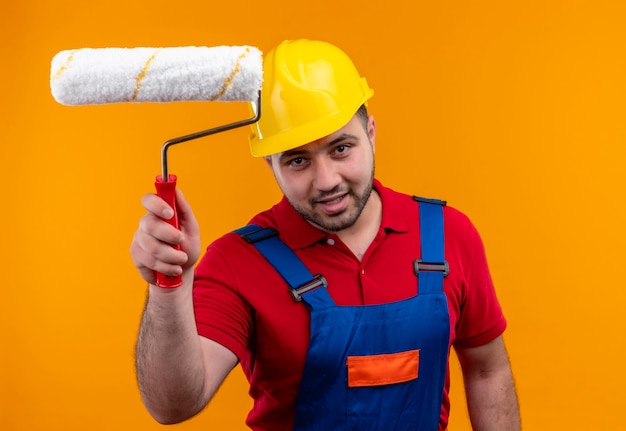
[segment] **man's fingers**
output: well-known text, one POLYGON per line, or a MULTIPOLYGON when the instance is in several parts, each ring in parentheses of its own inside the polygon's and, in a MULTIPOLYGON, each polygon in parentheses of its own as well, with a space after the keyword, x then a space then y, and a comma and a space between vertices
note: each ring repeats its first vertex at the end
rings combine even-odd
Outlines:
POLYGON ((174 215, 174 210, 160 197, 154 194, 144 194, 141 199, 142 205, 148 212, 160 217, 167 219, 171 219, 174 215))
POLYGON ((174 216, 174 211, 162 198, 154 194, 147 194, 142 197, 142 205, 148 212, 140 219, 139 226, 134 235, 130 250, 133 262, 144 279, 153 285, 156 281, 156 272, 170 276, 176 276, 193 267, 198 257, 200 247, 198 226, 190 207, 180 192, 177 189, 177 206, 179 218, 179 228, 174 227, 164 220, 174 216))
POLYGON ((140 220, 139 231, 149 237, 153 237, 159 241, 162 242, 173 245, 178 245, 183 241, 184 237, 183 233, 179 230, 152 214, 147 214, 140 220))

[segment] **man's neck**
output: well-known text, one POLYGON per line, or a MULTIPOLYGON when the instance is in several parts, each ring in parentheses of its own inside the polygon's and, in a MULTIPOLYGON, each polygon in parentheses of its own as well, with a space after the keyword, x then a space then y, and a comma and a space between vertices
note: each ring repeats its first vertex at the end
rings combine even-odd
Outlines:
POLYGON ((336 234, 352 251, 359 260, 362 260, 365 253, 377 234, 381 224, 382 216, 382 202, 379 193, 374 188, 357 222, 349 228, 342 230, 336 234))

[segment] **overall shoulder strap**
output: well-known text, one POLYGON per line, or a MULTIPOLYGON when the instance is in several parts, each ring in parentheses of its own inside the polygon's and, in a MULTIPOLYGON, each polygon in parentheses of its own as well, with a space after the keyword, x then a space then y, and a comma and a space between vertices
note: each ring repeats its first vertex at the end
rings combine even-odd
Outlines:
POLYGON ((322 286, 326 287, 326 281, 321 274, 313 275, 311 273, 293 251, 279 238, 277 229, 271 228, 263 228, 257 225, 251 224, 234 231, 240 235, 245 241, 253 245, 275 269, 288 284, 292 295, 296 301, 302 301, 302 294, 322 286))
POLYGON ((444 246, 444 229, 443 208, 447 202, 439 200, 417 197, 413 197, 419 204, 421 258, 414 261, 414 270, 418 278, 419 293, 441 293, 443 290, 443 278, 448 275, 449 269, 448 263, 445 259, 444 246))

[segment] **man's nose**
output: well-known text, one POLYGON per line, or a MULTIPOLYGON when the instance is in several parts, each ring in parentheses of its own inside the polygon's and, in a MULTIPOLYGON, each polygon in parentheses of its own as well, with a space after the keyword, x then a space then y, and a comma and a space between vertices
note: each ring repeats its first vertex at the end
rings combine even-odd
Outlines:
POLYGON ((315 188, 319 190, 326 191, 331 190, 341 183, 341 177, 338 172, 336 164, 331 160, 324 158, 315 159, 314 184, 315 188))

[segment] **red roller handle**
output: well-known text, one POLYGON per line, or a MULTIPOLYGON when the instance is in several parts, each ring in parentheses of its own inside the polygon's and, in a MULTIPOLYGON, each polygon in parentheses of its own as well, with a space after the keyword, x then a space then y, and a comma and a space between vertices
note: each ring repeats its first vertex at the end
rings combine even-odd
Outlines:
MULTIPOLYGON (((176 209, 176 202, 175 193, 177 176, 170 174, 168 176, 168 181, 163 181, 162 176, 157 175, 155 185, 158 196, 171 206, 174 211, 174 216, 169 219, 162 219, 177 229, 179 228, 178 221, 178 215, 176 209)), ((182 278, 180 275, 176 276, 168 276, 157 272, 157 278, 156 285, 163 288, 175 288, 182 285, 182 278)), ((174 248, 180 250, 180 245, 174 246, 174 248)))

